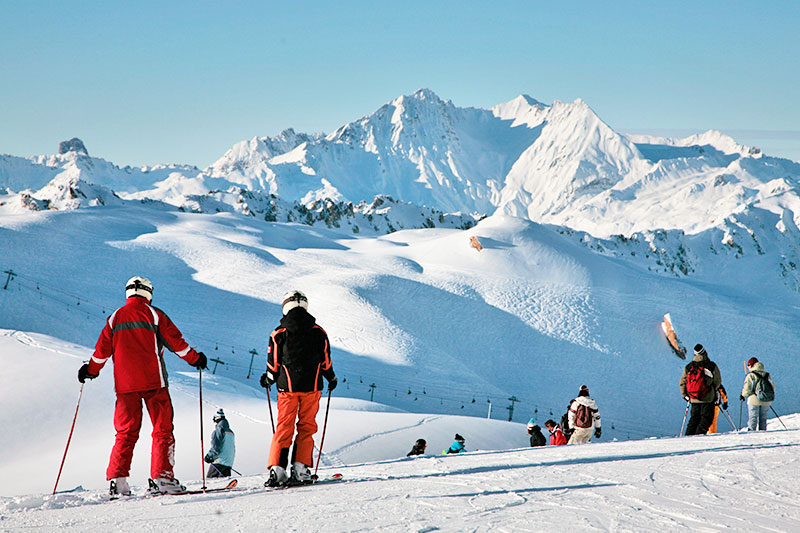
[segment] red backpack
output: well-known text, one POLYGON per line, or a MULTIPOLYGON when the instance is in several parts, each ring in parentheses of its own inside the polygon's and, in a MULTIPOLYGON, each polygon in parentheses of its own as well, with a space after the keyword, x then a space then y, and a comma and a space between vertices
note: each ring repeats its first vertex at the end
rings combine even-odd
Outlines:
POLYGON ((711 385, 707 376, 705 366, 693 361, 687 365, 686 370, 687 374, 686 379, 686 390, 689 397, 694 399, 699 400, 706 396, 711 391, 711 385))

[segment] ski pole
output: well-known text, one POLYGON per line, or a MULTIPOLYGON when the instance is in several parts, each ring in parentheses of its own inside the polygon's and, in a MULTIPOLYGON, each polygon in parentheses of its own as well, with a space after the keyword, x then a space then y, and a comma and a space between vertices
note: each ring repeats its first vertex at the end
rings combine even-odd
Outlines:
POLYGON ((201 458, 202 486, 202 490, 205 491, 206 489, 205 470, 204 453, 204 444, 203 435, 204 431, 203 426, 203 410, 202 387, 202 369, 198 369, 199 375, 199 390, 200 424, 200 434, 201 454, 201 458))
POLYGON ((84 383, 81 383, 78 399, 74 416, 65 449, 62 459, 53 491, 53 495, 55 495, 62 471, 67 453, 75 425, 84 386, 84 383))
POLYGON ((788 429, 782 421, 777 413, 774 409, 770 403, 770 408, 775 415, 778 419, 781 424, 782 426, 783 424, 784 429, 788 429))
POLYGON ((739 420, 739 426, 741 429, 742 412, 742 408, 743 400, 740 399, 740 403, 739 420))
POLYGON ((274 422, 272 409, 271 406, 271 402, 270 389, 268 386, 267 391, 267 395, 269 412, 271 424, 272 432, 274 436, 275 431, 275 427, 274 422))
POLYGON ((739 428, 735 425, 732 419, 732 418, 726 409, 721 409, 724 413, 727 419, 731 425, 734 430, 738 432, 739 428))
POLYGON ((326 408, 323 427, 323 431, 321 437, 319 449, 317 462, 315 468, 314 477, 317 477, 317 472, 321 458, 322 451, 325 437, 328 418, 330 404, 331 394, 332 391, 329 388, 326 408))
POLYGON ((690 404, 690 400, 687 401, 687 402, 685 411, 682 423, 680 432, 678 436, 678 438, 682 436, 684 431, 684 427, 688 413, 690 404))

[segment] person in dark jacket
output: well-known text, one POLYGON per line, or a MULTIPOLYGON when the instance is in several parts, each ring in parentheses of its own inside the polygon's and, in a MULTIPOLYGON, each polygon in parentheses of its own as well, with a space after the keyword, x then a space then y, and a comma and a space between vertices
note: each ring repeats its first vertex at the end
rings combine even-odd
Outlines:
POLYGON ((682 397, 686 401, 691 403, 691 414, 686 429, 685 435, 706 434, 713 421, 717 396, 716 391, 721 387, 721 376, 718 366, 710 360, 705 349, 700 343, 694 346, 694 360, 685 367, 679 384, 682 397), (694 371, 698 367, 702 373, 699 380, 693 379, 694 371))
POLYGON ((216 423, 214 432, 212 433, 211 444, 209 451, 204 457, 204 461, 210 464, 207 475, 210 478, 230 476, 235 454, 235 436, 232 430, 222 408, 215 413, 213 420, 216 423))
POLYGON ((425 439, 418 439, 413 446, 411 450, 407 455, 407 457, 410 456, 423 455, 427 446, 427 443, 425 439))
POLYGON ((569 425, 569 412, 572 404, 571 400, 569 404, 568 402, 567 410, 562 416, 560 425, 560 429, 568 443, 572 435, 573 430, 569 425))
POLYGON ((291 290, 284 295, 282 305, 283 319, 270 336, 267 358, 267 372, 261 376, 261 384, 268 392, 271 385, 275 383, 278 391, 278 418, 269 453, 269 486, 277 486, 288 482, 289 450, 294 438, 291 475, 293 481, 303 483, 311 482, 309 467, 313 464, 314 435, 317 430, 316 420, 324 377, 328 381, 328 391, 334 390, 338 382, 332 367, 328 336, 308 311, 308 300, 304 293, 298 290, 291 290), (295 436, 295 421, 297 431, 295 436))
POLYGON ((546 437, 542 434, 541 429, 535 422, 532 418, 528 423, 527 428, 527 432, 530 436, 530 446, 532 447, 545 446, 547 441, 546 442, 546 437))
POLYGON ((465 439, 460 435, 456 433, 453 442, 449 448, 445 452, 445 454, 458 454, 456 453, 466 452, 465 445, 465 439))

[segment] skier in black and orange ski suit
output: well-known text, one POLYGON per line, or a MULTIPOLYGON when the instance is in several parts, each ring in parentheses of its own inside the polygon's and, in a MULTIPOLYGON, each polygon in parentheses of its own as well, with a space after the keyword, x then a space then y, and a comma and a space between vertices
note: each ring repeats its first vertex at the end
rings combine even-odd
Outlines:
POLYGON ((308 468, 313 464, 314 435, 317 430, 316 420, 324 377, 328 382, 329 391, 335 389, 337 382, 330 356, 330 344, 326 333, 307 310, 308 300, 301 291, 293 290, 285 294, 282 304, 283 319, 270 336, 267 359, 267 372, 261 376, 261 383, 266 389, 275 382, 278 392, 278 418, 269 453, 270 485, 280 485, 288 482, 289 449, 294 438, 291 475, 294 482, 308 482, 312 479, 308 468))

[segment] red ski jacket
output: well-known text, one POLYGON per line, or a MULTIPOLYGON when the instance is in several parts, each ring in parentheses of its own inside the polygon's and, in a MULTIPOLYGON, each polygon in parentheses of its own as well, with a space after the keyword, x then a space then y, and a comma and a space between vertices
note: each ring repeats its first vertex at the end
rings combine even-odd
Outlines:
POLYGON ((553 446, 558 445, 566 445, 567 441, 563 433, 560 428, 560 426, 556 426, 554 430, 551 432, 549 445, 553 446))
POLYGON ((178 329, 163 311, 150 305, 145 298, 134 296, 127 299, 125 305, 114 312, 108 319, 99 337, 89 364, 89 373, 97 375, 109 358, 113 356, 115 388, 117 393, 124 393, 151 390, 168 386, 167 372, 163 357, 164 346, 192 365, 199 357, 198 353, 187 344, 178 329))

